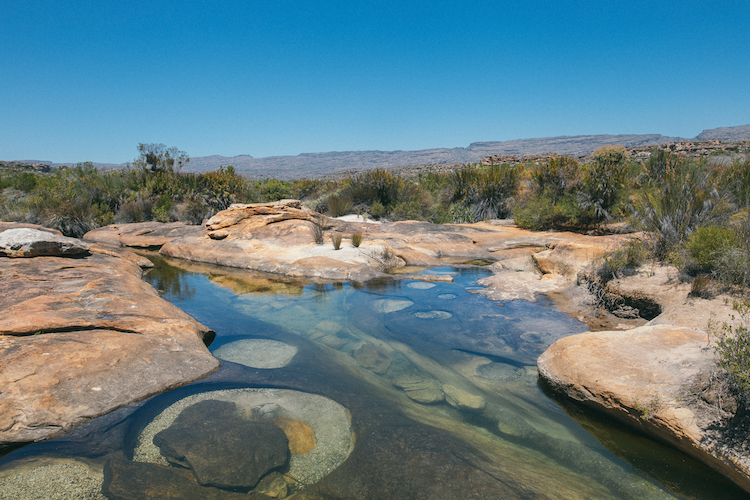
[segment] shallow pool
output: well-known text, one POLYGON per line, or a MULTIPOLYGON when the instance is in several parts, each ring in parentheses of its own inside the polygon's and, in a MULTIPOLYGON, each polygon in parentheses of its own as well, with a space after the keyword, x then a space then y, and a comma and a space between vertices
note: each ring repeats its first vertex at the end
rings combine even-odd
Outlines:
MULTIPOLYGON (((224 360, 221 371, 203 380, 91 421, 67 436, 15 450, 0 460, 0 498, 17 498, 19 488, 33 498, 29 478, 50 498, 75 498, 55 482, 66 474, 78 498, 97 498, 104 470, 109 490, 131 487, 122 497, 159 498, 165 483, 176 479, 147 479, 153 470, 179 469, 192 482, 188 468, 204 483, 197 466, 159 451, 156 434, 179 423, 185 408, 230 408, 234 419, 274 422, 288 437, 289 460, 259 482, 284 484, 282 494, 302 498, 565 498, 575 499, 746 498, 742 491, 694 460, 572 405, 562 409, 538 387, 535 360, 555 339, 587 330, 585 325, 561 313, 546 301, 494 303, 475 293, 477 280, 489 272, 479 267, 466 269, 439 268, 366 283, 309 283, 223 268, 170 261, 151 255, 157 266, 145 276, 166 298, 217 332, 210 351, 224 360)), ((230 496, 249 491, 245 483, 207 486, 182 496, 199 498, 218 491, 230 496)), ((226 422, 216 422, 200 433, 209 434, 226 422)), ((230 455, 220 475, 237 464, 230 455)), ((196 452, 205 456, 215 443, 196 452)), ((220 442, 225 449, 239 444, 220 442)), ((233 431, 221 430, 221 440, 233 431)))

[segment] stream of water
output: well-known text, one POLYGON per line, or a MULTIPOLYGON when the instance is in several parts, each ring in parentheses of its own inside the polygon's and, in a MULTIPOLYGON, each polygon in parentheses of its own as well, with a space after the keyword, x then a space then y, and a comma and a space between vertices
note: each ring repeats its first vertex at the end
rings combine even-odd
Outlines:
POLYGON ((22 448, 0 459, 0 498, 11 498, 2 481, 51 457, 79 460, 97 472, 105 459, 115 456, 134 461, 167 463, 150 442, 158 424, 164 429, 184 407, 206 398, 235 402, 248 408, 268 408, 278 398, 299 419, 309 423, 318 443, 293 452, 289 474, 297 478, 300 499, 310 490, 322 498, 357 494, 365 498, 394 498, 410 488, 447 498, 479 498, 479 491, 502 491, 505 498, 717 499, 746 497, 744 492, 696 461, 602 418, 561 402, 565 410, 539 388, 535 360, 556 339, 587 330, 585 325, 559 312, 548 301, 493 303, 477 293, 476 280, 488 274, 483 268, 415 270, 416 275, 364 283, 307 283, 236 270, 171 261, 150 255, 157 265, 145 278, 168 300, 217 332, 209 350, 225 360, 220 371, 207 379, 120 411, 122 416, 97 426, 83 438, 64 437, 22 448), (442 470, 457 480, 449 485, 438 477, 442 470), (452 276, 453 282, 432 281, 434 276, 452 276))

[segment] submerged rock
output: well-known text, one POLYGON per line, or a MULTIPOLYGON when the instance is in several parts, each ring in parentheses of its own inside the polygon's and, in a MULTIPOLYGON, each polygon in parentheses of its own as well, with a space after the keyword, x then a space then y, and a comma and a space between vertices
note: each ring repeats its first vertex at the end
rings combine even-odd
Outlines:
POLYGON ((393 380, 393 384, 397 387, 401 388, 410 399, 423 404, 437 403, 444 400, 444 394, 440 384, 437 380, 418 376, 402 376, 393 380))
POLYGON ((134 462, 116 459, 111 459, 104 465, 104 481, 102 487, 102 491, 107 498, 118 500, 151 500, 155 498, 171 498, 189 500, 268 500, 267 496, 255 493, 238 493, 200 485, 190 471, 184 469, 153 464, 134 462))
POLYGON ((270 369, 283 367, 289 364, 297 352, 297 348, 286 343, 268 339, 244 339, 225 344, 214 351, 214 355, 221 359, 237 363, 254 368, 270 369))
POLYGON ((224 401, 206 400, 197 403, 183 410, 171 426, 155 435, 153 441, 168 461, 190 468, 200 485, 225 488, 248 489, 254 487, 266 473, 285 464, 289 456, 288 442, 285 433, 278 427, 269 422, 248 420, 238 413, 236 404, 224 401))
POLYGON ((460 410, 470 412, 481 412, 486 408, 486 403, 483 397, 479 395, 472 394, 449 384, 446 384, 441 387, 445 395, 445 400, 452 406, 460 410))
POLYGON ((353 353, 354 358, 364 367, 378 374, 385 374, 391 363, 391 357, 389 353, 371 344, 364 344, 353 353))

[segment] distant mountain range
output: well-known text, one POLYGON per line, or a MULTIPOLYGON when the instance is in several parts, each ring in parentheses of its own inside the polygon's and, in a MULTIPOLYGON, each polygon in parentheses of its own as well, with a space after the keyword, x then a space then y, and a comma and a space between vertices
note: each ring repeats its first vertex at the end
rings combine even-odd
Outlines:
MULTIPOLYGON (((278 156, 257 158, 247 155, 228 157, 218 155, 192 158, 182 171, 200 173, 216 169, 222 165, 233 165, 237 172, 249 178, 262 178, 273 177, 281 179, 314 178, 342 172, 380 168, 457 163, 475 163, 489 155, 529 155, 553 153, 582 156, 605 144, 619 144, 630 147, 657 145, 667 142, 718 140, 725 142, 750 140, 750 125, 727 127, 705 130, 694 138, 669 137, 656 134, 632 135, 593 135, 567 136, 472 143, 467 147, 430 149, 414 151, 356 151, 313 153, 306 153, 295 156, 278 156)), ((100 168, 118 168, 126 165, 96 164, 100 168)), ((52 163, 28 160, 29 163, 52 163)))

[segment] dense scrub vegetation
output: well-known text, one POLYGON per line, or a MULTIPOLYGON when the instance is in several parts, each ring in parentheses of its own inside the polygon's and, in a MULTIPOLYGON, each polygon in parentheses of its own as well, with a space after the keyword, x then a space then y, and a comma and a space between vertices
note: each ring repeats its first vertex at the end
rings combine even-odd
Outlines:
POLYGON ((291 198, 301 199, 310 208, 334 216, 357 214, 377 219, 398 220, 416 219, 438 223, 462 223, 501 218, 513 218, 520 227, 537 230, 600 231, 611 222, 627 222, 631 228, 647 232, 639 248, 628 248, 610 260, 613 276, 624 266, 633 266, 648 256, 675 264, 687 276, 702 276, 698 283, 706 283, 705 277, 724 286, 750 286, 750 160, 729 157, 692 159, 656 148, 646 162, 632 162, 623 146, 605 146, 596 150, 587 164, 569 156, 552 156, 546 161, 521 165, 465 166, 452 172, 401 176, 384 169, 365 171, 334 180, 304 179, 285 181, 271 178, 260 181, 249 180, 237 174, 231 165, 201 174, 182 173, 179 168, 190 159, 184 152, 158 144, 139 144, 137 157, 129 169, 101 171, 86 163, 45 174, 25 171, 0 171, 0 219, 35 223, 57 228, 65 234, 79 237, 89 230, 106 224, 155 220, 164 222, 177 221, 198 224, 233 203, 249 203, 291 198))

